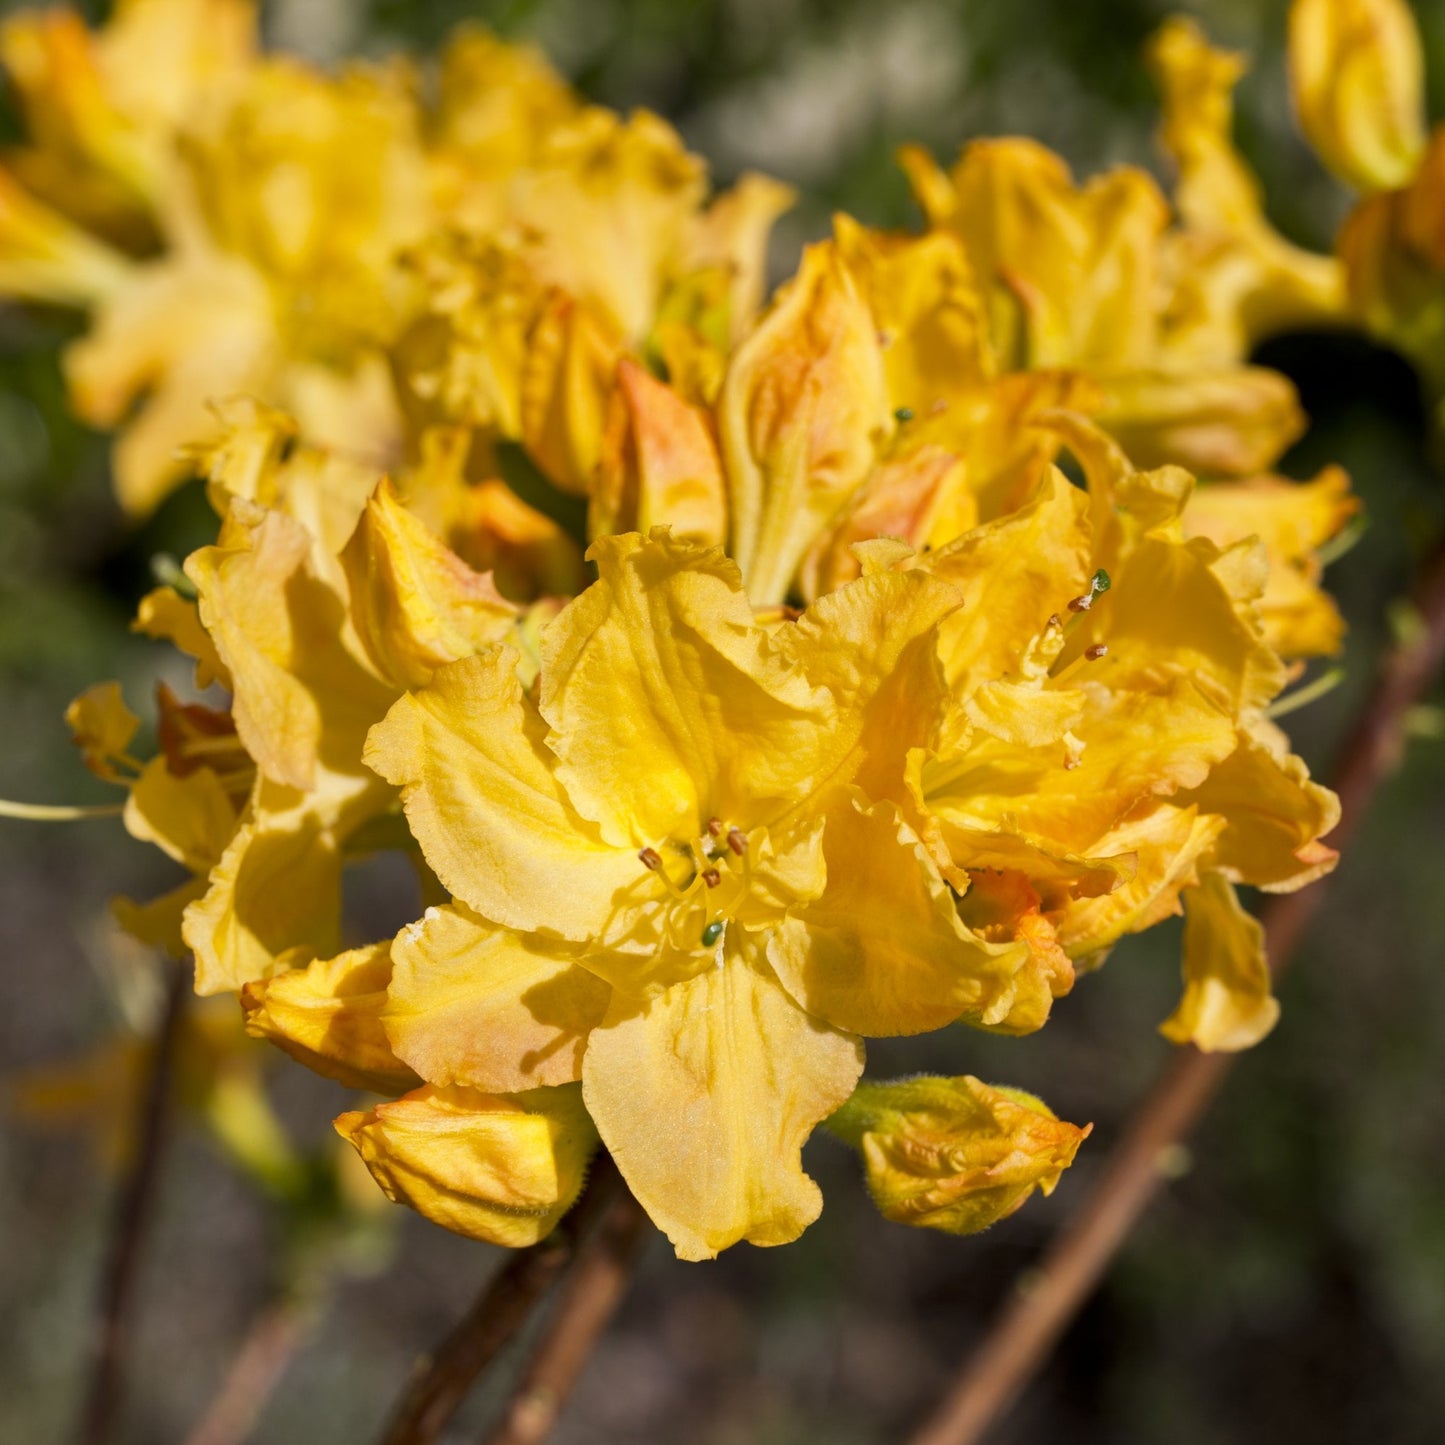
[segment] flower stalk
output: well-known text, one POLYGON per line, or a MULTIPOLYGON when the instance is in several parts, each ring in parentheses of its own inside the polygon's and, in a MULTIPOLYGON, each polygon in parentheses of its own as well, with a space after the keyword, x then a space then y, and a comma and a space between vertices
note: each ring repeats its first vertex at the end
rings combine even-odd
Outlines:
POLYGON ((189 968, 184 962, 168 962, 164 1003, 157 1024, 148 1082, 139 1098, 130 1163, 118 1196, 92 1335, 88 1387, 76 1438, 80 1445, 101 1445, 113 1437, 121 1403, 127 1334, 146 1233, 155 1197, 172 1105, 172 1084, 181 1027, 190 990, 189 968))

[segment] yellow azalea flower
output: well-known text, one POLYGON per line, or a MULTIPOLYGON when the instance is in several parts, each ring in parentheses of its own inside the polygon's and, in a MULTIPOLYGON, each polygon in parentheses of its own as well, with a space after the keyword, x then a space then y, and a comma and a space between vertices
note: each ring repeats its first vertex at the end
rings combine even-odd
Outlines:
POLYGON ((143 249, 155 242, 155 217, 172 176, 176 139, 200 102, 213 99, 236 83, 253 57, 256 16, 248 0, 122 0, 104 29, 89 32, 79 14, 67 9, 22 10, 0 24, 0 61, 11 80, 32 140, 5 157, 7 167, 34 196, 105 239, 128 249, 143 249))
POLYGON ((1060 1120, 1037 1098, 1020 1090, 987 1085, 972 1077, 945 1078, 924 1076, 887 1083, 863 1082, 843 1108, 828 1121, 827 1129, 861 1152, 870 1192, 883 1215, 894 1222, 957 1234, 975 1234, 1013 1213, 1036 1191, 1049 1196, 1093 1126, 1078 1127, 1060 1120))
POLYGON ((589 493, 602 455, 618 364, 625 357, 664 365, 689 402, 712 405, 730 346, 749 331, 763 291, 768 234, 775 217, 791 203, 792 191, 766 178, 749 174, 704 207, 707 186, 702 164, 663 121, 642 111, 626 121, 593 107, 555 130, 527 169, 513 177, 508 223, 491 235, 442 231, 409 258, 423 292, 422 313, 397 344, 404 403, 414 426, 455 421, 476 428, 484 450, 499 441, 519 441, 552 484, 577 496, 589 493))
MULTIPOLYGON (((1175 291, 1167 319, 1169 350, 1194 358, 1200 366, 1229 364, 1245 357, 1258 341, 1274 333, 1340 321, 1344 306, 1344 277, 1336 259, 1310 253, 1285 241, 1267 220, 1261 186, 1233 144, 1233 92, 1246 67, 1242 56, 1210 47, 1195 21, 1176 16, 1152 38, 1148 57, 1163 98, 1162 141, 1178 171, 1172 198, 1184 225, 1169 236, 1168 268, 1175 291)), ((1135 457, 1144 466, 1175 458, 1135 457)))
MULTIPOLYGON (((288 449, 290 423, 276 414, 245 404, 225 413, 230 432, 207 456, 211 497, 225 516, 217 543, 190 556, 185 569, 198 594, 194 615, 174 593, 163 608, 156 593, 148 601, 151 630, 170 633, 199 653, 198 629, 215 655, 209 669, 227 681, 242 767, 230 769, 240 786, 229 794, 239 814, 208 865, 205 895, 187 900, 183 937, 196 956, 199 991, 234 989, 314 956, 329 957, 339 948, 341 874, 348 849, 362 846, 363 828, 393 807, 396 795, 361 761, 366 734, 406 684, 428 680, 432 669, 512 633, 520 612, 404 511, 392 489, 355 464, 306 447, 288 449)), ((155 933, 160 921, 132 913, 129 922, 155 933)))
POLYGON ((577 1197, 596 1138, 575 1085, 505 1097, 462 1088, 439 1089, 425 1086, 391 1103, 341 1115, 336 1121, 337 1132, 353 1145, 389 1198, 408 1204, 443 1227, 495 1244, 521 1248, 545 1237, 577 1197))
MULTIPOLYGON (((1157 923, 1209 873, 1275 890, 1300 887, 1332 866, 1333 852, 1318 841, 1339 818, 1335 797, 1315 784, 1264 711, 1288 678, 1267 638, 1261 610, 1267 572, 1264 547, 1251 537, 1222 547, 1184 530, 1194 483, 1184 472, 1137 473, 1088 423, 1059 414, 1050 422, 1082 462, 1090 485, 1086 495, 1056 473, 1031 504, 923 558, 921 565, 960 588, 965 604, 941 625, 941 653, 955 705, 934 746, 910 759, 910 780, 924 835, 961 899, 963 919, 985 939, 1027 943, 1029 959, 970 1022, 1007 1033, 1037 1028, 1073 982, 1073 967, 1093 967, 1119 937, 1157 923)), ((1202 911, 1201 929, 1224 925, 1226 913, 1202 911)))
MULTIPOLYGON (((1093 409, 1143 466, 1172 461, 1210 472, 1254 472, 1269 466, 1303 428, 1293 390, 1282 377, 1244 364, 1251 336, 1242 322, 1251 296, 1236 294, 1241 268, 1229 255, 1212 255, 1187 211, 1183 227, 1172 225, 1170 209, 1154 181, 1143 171, 1122 166, 1077 186, 1061 159, 1030 140, 1009 139, 972 142, 948 174, 917 147, 906 148, 901 159, 931 228, 957 236, 983 307, 989 353, 1003 371, 1063 369, 1090 378, 1102 394, 1093 409)), ((1190 208, 1209 213, 1195 192, 1212 193, 1213 179, 1189 191, 1190 208)), ((1219 99, 1215 96, 1205 131, 1220 120, 1219 99)), ((1200 128, 1192 118, 1180 127, 1192 142, 1200 128)), ((1259 267, 1251 260, 1246 273, 1253 279, 1259 267)))
POLYGON ((1301 129, 1324 161, 1344 182, 1365 193, 1400 188, 1413 178, 1425 148, 1423 52, 1415 20, 1407 0, 1294 0, 1289 13, 1289 57, 1292 94, 1301 129))
POLYGON ((455 218, 468 233, 483 235, 496 232, 508 219, 508 181, 519 171, 535 163, 546 137, 557 127, 573 119, 581 107, 577 97, 536 48, 524 44, 504 43, 478 26, 459 27, 442 52, 430 166, 440 212, 455 218))
POLYGON ((878 571, 831 595, 779 631, 756 622, 733 563, 660 532, 595 542, 599 581, 545 628, 536 700, 521 689, 507 651, 456 662, 400 700, 372 734, 367 759, 402 790, 409 823, 431 866, 458 901, 399 935, 385 1028, 397 1052, 432 1084, 499 1092, 580 1075, 588 1111, 634 1192, 685 1258, 708 1257, 740 1239, 771 1245, 795 1238, 821 1205, 797 1158, 808 1132, 850 1094, 862 1064, 858 1033, 906 1033, 941 1026, 996 990, 1026 950, 973 939, 906 812, 905 756, 929 738, 942 697, 933 628, 957 603, 952 587, 919 573, 878 571))

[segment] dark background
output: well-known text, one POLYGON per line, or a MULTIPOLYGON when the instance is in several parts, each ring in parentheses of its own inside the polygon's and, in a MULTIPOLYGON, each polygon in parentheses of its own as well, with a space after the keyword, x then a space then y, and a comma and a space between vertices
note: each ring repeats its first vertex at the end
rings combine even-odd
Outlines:
MULTIPOLYGON (((1424 737, 1443 717, 1426 710, 1407 757, 1342 866, 1283 993, 1284 1018, 1271 1039, 1241 1061, 1189 1156, 1024 1404, 998 1433, 1000 1442, 1437 1441, 1445 1413, 1445 1109, 1439 1046, 1445 1041, 1445 741, 1424 737)), ((1057 1192, 981 1238, 957 1239, 887 1225, 871 1210, 851 1156, 821 1138, 808 1151, 828 1207, 799 1244, 771 1252, 739 1247, 715 1265, 682 1265, 657 1241, 557 1440, 572 1445, 898 1441, 1089 1181, 1170 1051, 1154 1030, 1177 997, 1177 926, 1120 946, 1102 973, 1085 979, 1039 1036, 1003 1041, 960 1030, 872 1046, 871 1072, 961 1071, 1031 1089, 1095 1132, 1057 1192)), ((480 5, 434 0, 298 0, 266 9, 273 40, 318 56, 431 48, 463 17, 538 39, 587 94, 621 109, 644 103, 671 117, 724 181, 751 165, 796 182, 805 200, 778 232, 778 275, 839 206, 876 225, 916 220, 891 155, 903 139, 920 139, 947 156, 969 135, 1025 132, 1061 150, 1081 173, 1124 159, 1157 168, 1154 103, 1139 48, 1170 7, 1141 0, 870 4, 847 0, 528 0, 480 5)), ((0 796, 71 803, 105 799, 68 744, 60 711, 90 681, 119 676, 140 700, 167 656, 125 630, 156 551, 183 555, 208 525, 195 488, 135 533, 109 500, 104 442, 67 419, 56 359, 70 324, 57 316, 0 312, 0 796)), ((0 1069, 9 1076, 88 1053, 146 1011, 152 970, 107 924, 110 894, 153 891, 173 881, 162 860, 108 822, 44 826, 0 821, 0 1069)), ((1369 679, 1409 569, 1445 516, 1445 479, 1429 469, 1414 377, 1396 357, 1342 337, 1272 342, 1263 358, 1295 378, 1314 426, 1284 468, 1302 477, 1329 459, 1347 464, 1367 505, 1371 529, 1329 575, 1351 625, 1343 686, 1289 722, 1300 748, 1320 772, 1369 679)), ((183 1124, 168 1162, 140 1300, 127 1441, 175 1442, 204 1406, 275 1279, 280 1218, 195 1124, 183 1124)), ((12 1113, 0 1133, 0 1438, 29 1442, 63 1438, 77 1401, 85 1333, 113 1182, 86 1129, 48 1127, 12 1113)), ((397 1209, 395 1247, 341 1285, 258 1425, 257 1440, 345 1445, 370 1438, 414 1357, 459 1315, 499 1256, 397 1209)), ((1257 57, 1241 96, 1240 141, 1265 178, 1275 221, 1295 239, 1324 248, 1348 202, 1291 133, 1281 54, 1284 4, 1219 0, 1194 7, 1215 37, 1257 57)), ((300 1139, 323 1143, 346 1094, 278 1059, 271 1092, 300 1139)), ((1445 111, 1445 4, 1419 8, 1432 47, 1435 116, 1445 111)), ((495 1393, 482 1392, 455 1437, 474 1438, 495 1393)))

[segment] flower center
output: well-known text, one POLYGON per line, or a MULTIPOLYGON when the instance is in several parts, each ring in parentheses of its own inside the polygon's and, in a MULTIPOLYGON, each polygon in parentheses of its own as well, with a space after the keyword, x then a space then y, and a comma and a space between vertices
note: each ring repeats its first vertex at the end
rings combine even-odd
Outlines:
POLYGON ((752 888, 752 868, 747 837, 741 828, 712 816, 700 836, 669 840, 639 850, 639 862, 657 877, 661 886, 662 934, 666 944, 679 950, 715 949, 720 966, 727 925, 752 888))

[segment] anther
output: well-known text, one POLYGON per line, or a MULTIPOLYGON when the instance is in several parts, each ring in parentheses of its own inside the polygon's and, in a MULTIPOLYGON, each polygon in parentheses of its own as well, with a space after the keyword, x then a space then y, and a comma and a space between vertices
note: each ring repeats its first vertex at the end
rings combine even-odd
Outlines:
POLYGON ((648 870, 656 872, 662 870, 663 862, 661 856, 650 846, 640 850, 638 854, 639 859, 648 870))
POLYGON ((742 857, 747 852, 747 841, 745 835, 736 826, 728 830, 727 839, 728 845, 735 855, 742 857))
POLYGON ((715 888, 721 883, 721 875, 718 869, 710 868, 703 871, 701 875, 704 882, 708 888, 715 888))
POLYGON ((1089 610, 1093 603, 1093 594, 1089 593, 1071 599, 1067 604, 1069 611, 1077 613, 1089 610))
POLYGON ((716 838, 720 836, 723 830, 723 823, 718 817, 714 816, 708 819, 706 826, 707 832, 711 837, 716 838))
POLYGON ((1103 643, 1098 643, 1090 646, 1084 649, 1083 656, 1090 661, 1095 661, 1100 659, 1107 655, 1108 651, 1108 645, 1103 643))

